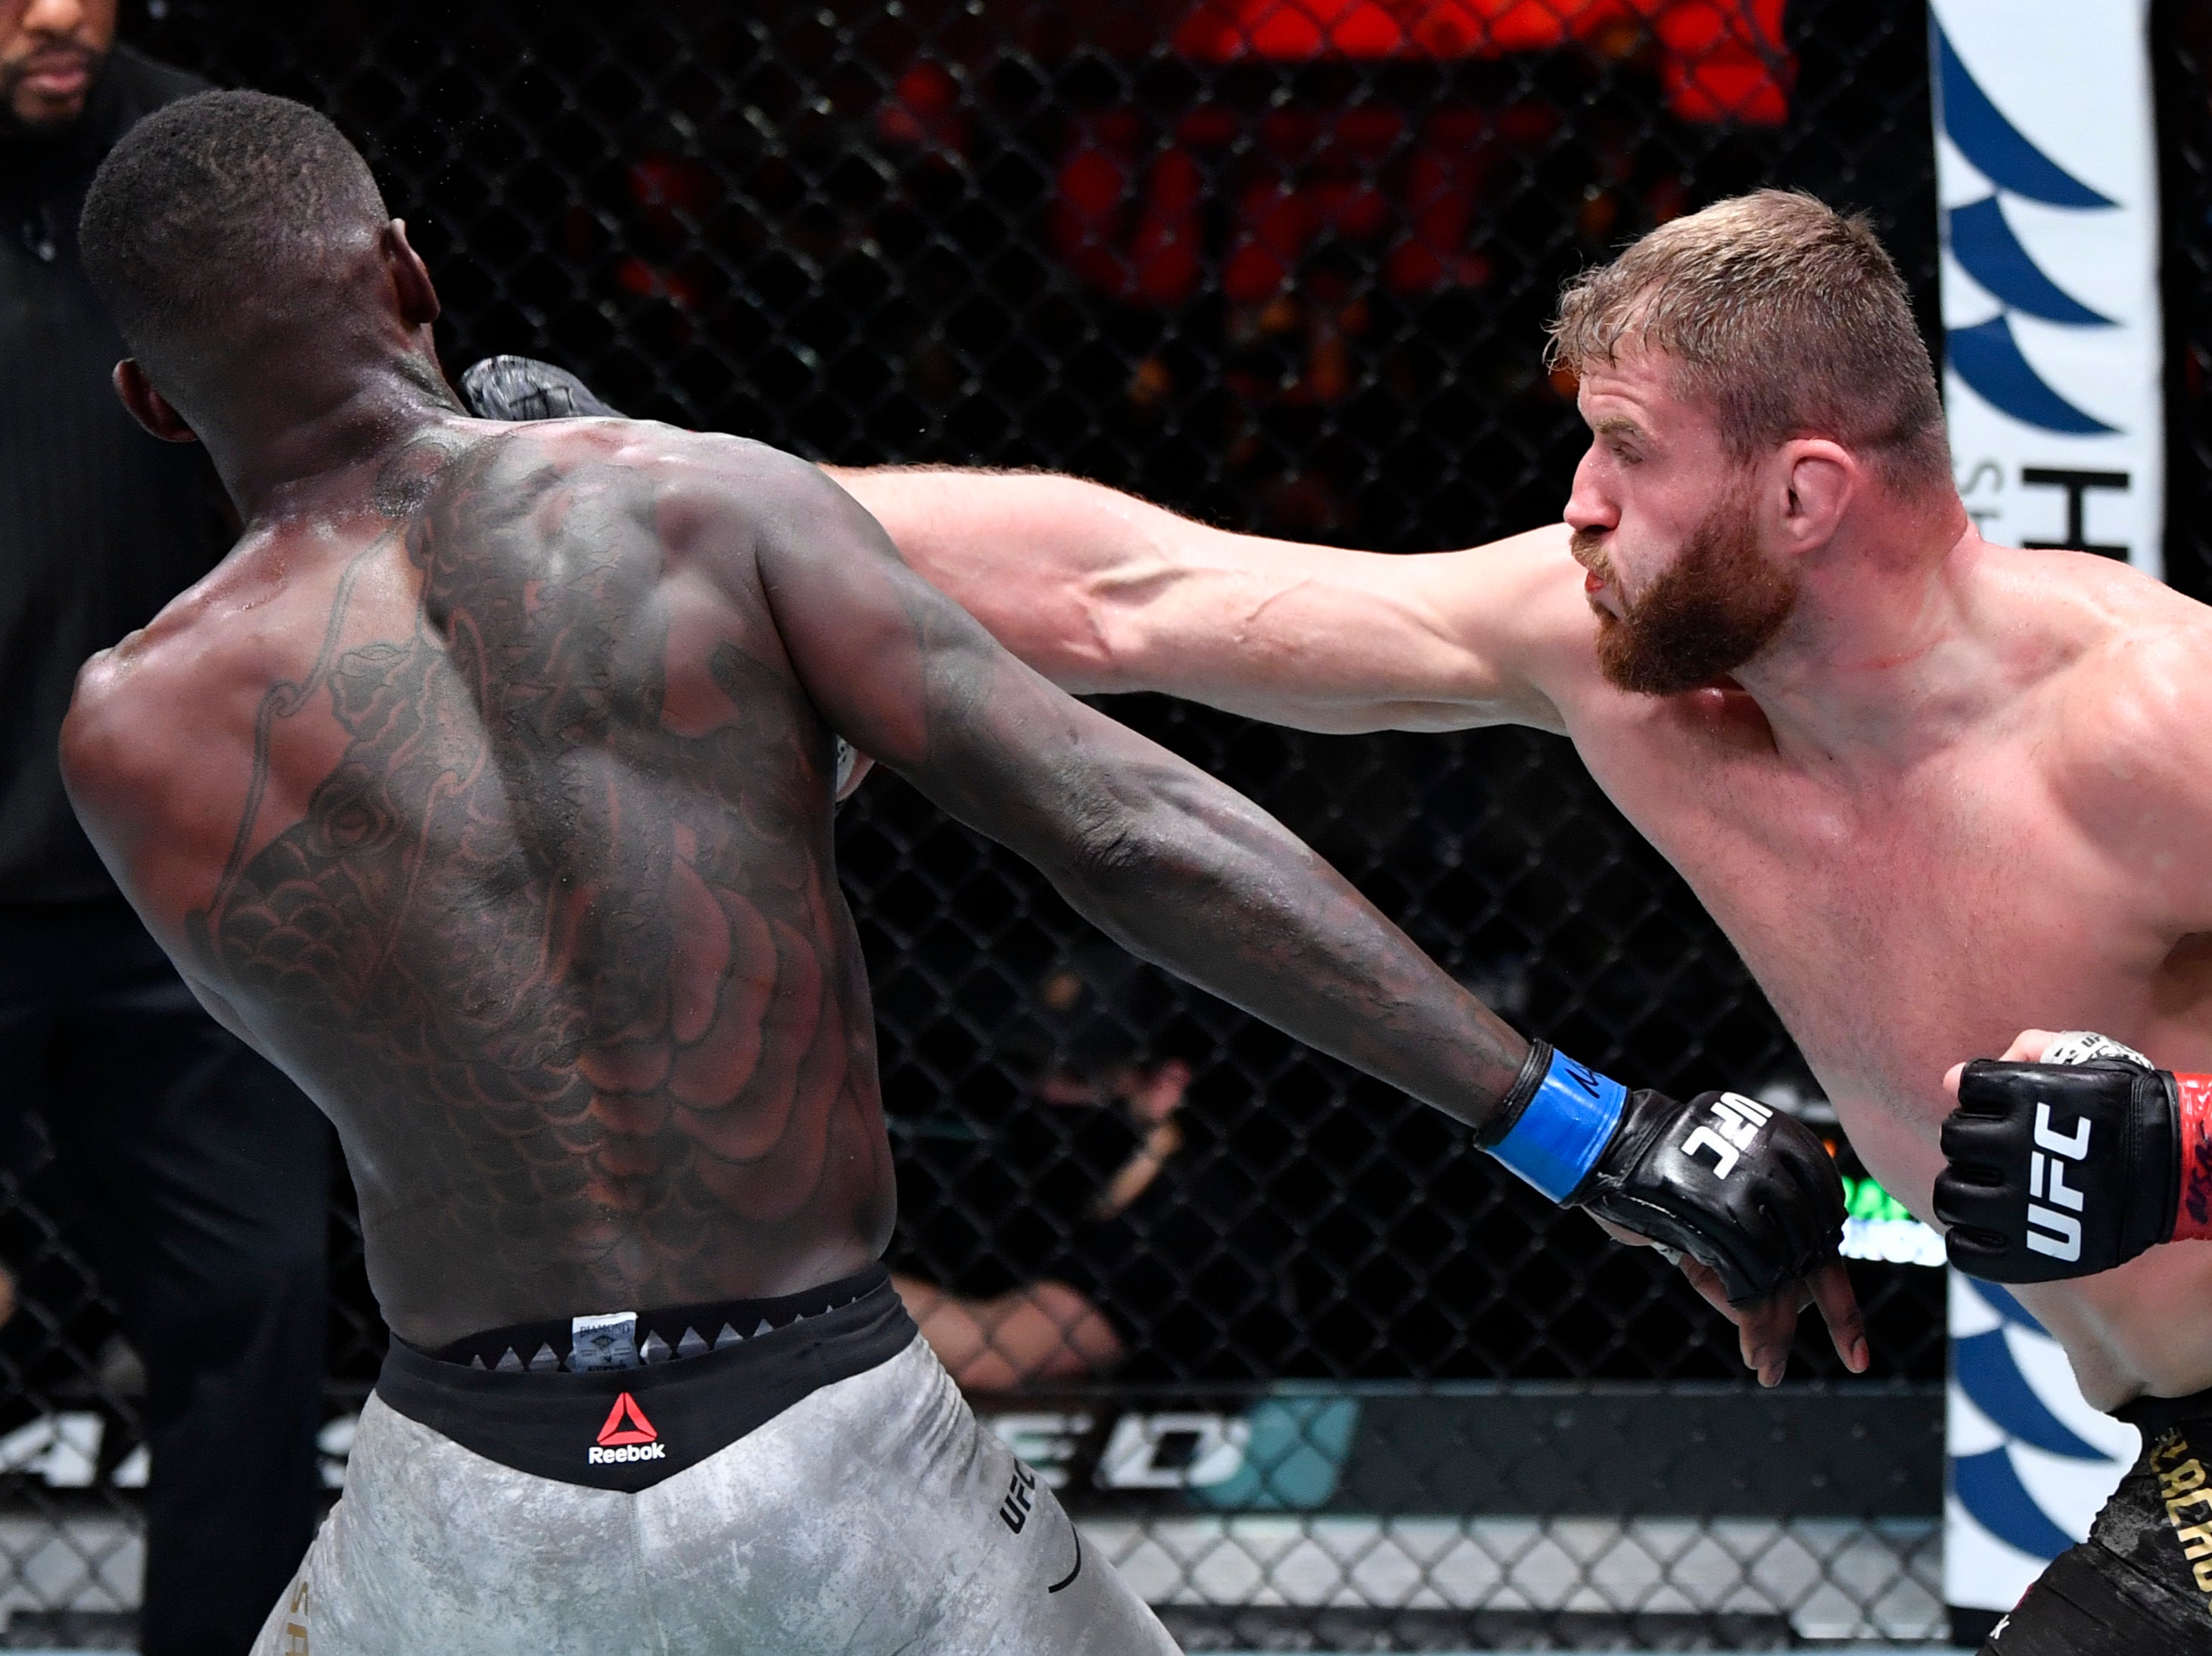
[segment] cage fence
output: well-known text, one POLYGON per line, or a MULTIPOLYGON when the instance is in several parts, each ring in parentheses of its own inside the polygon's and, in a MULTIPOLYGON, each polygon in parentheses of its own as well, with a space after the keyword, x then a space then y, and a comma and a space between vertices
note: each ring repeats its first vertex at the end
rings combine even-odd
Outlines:
MULTIPOLYGON (((1542 328, 1565 277, 1657 222, 1749 186, 1800 186, 1876 218, 1934 338, 1936 242, 1925 9, 1907 0, 890 0, 872 6, 665 0, 649 7, 137 0, 125 36, 161 58, 324 108, 362 145, 441 283, 448 366, 503 350, 551 356, 629 412, 744 435, 824 461, 1038 466, 1088 475, 1229 527, 1395 552, 1468 545, 1555 519, 1582 443, 1571 388, 1542 366, 1542 328)), ((1607 1071, 1670 1090, 1732 1086, 1809 1113, 1837 1142, 1870 1245, 1853 1273, 1870 1316, 1876 1367, 1855 1380, 1808 1335, 1778 1392, 1747 1385, 1728 1329, 1661 1263, 1533 1196, 1439 1117, 1114 952, 1028 868, 881 776, 842 810, 838 856, 872 972, 902 1209, 892 1262, 976 1403, 1191 1648, 1740 1647, 1941 1635, 1942 1285, 1836 1132, 1789 1039, 1716 926, 1555 739, 1513 730, 1345 738, 1297 734, 1153 697, 1103 705, 1273 811, 1493 1006, 1607 1071)), ((123 1637, 137 1588, 139 1377, 77 1246, 68 1172, 23 1119, 0 1173, 0 1246, 17 1299, 0 1341, 0 1602, 11 1645, 123 1637)), ((2206 283, 2204 3, 2160 7, 2172 295, 2181 304, 2206 283)), ((383 1349, 345 1190, 335 1191, 329 1482, 383 1349)), ((2174 420, 2177 523, 2203 474, 2186 409, 2174 420)), ((2204 348, 2176 349, 2176 404, 2202 397, 2204 348)), ((2169 561, 2186 585, 2206 566, 2192 541, 2169 561)))

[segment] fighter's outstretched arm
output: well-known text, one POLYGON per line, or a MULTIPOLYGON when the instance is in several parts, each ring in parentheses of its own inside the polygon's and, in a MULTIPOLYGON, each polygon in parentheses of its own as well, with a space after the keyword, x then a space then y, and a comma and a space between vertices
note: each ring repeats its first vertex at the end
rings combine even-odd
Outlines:
POLYGON ((1529 1045, 1423 953, 1323 861, 1258 807, 1138 734, 1071 698, 999 646, 963 610, 906 567, 872 518, 820 474, 791 461, 767 491, 773 511, 757 556, 771 610, 801 682, 839 734, 909 779, 951 814, 1029 859, 1085 914, 1125 946, 1294 1035, 1479 1128, 1516 1081, 1529 1045))
POLYGON ((1540 686, 1560 626, 1587 632, 1589 623, 1560 525, 1464 551, 1395 557, 1273 540, 1218 530, 1097 484, 1049 474, 892 468, 831 472, 885 527, 908 563, 978 618, 1004 646, 1063 686, 1079 691, 1160 691, 1286 725, 1338 734, 1388 728, 1437 730, 1510 721, 1558 730, 1560 717, 1540 686))
POLYGON ((1151 742, 1063 694, 998 646, 970 617, 905 567, 876 522, 824 478, 793 470, 752 502, 768 514, 756 556, 771 609, 800 680, 838 733, 912 780, 945 809, 1032 861, 1079 910, 1127 948, 1475 1127, 1485 1147, 1549 1196, 1705 1258, 1723 1278, 1743 1327, 1747 1356, 1772 1384, 1808 1284, 1847 1362, 1864 1366, 1864 1336, 1835 1253, 1842 1215, 1840 1189, 1825 1150, 1804 1128, 1752 1102, 1711 1093, 1684 1104, 1650 1092, 1632 1093, 1513 1032, 1421 952, 1315 854, 1256 807, 1151 742))

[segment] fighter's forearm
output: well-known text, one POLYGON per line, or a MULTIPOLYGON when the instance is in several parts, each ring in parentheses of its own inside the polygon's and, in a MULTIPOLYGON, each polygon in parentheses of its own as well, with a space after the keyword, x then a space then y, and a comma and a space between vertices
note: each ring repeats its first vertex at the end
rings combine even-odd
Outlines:
POLYGON ((1320 857, 1256 807, 1194 770, 1162 765, 1126 780, 1144 789, 1144 804, 1123 814, 1079 861, 1047 865, 1065 896, 1125 946, 1315 1046, 1475 1127, 1515 1084, 1529 1044, 1434 963, 1320 857))

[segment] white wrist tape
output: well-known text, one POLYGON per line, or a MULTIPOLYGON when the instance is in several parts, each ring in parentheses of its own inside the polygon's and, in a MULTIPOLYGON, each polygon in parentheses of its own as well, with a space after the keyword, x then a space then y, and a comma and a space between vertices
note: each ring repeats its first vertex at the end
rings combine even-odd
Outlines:
POLYGON ((2049 1064, 2080 1064, 2100 1061, 2114 1060, 2132 1063, 2147 1069, 2156 1068, 2142 1053, 2103 1035, 2085 1030, 2057 1032, 2045 1046, 2039 1061, 2049 1064))

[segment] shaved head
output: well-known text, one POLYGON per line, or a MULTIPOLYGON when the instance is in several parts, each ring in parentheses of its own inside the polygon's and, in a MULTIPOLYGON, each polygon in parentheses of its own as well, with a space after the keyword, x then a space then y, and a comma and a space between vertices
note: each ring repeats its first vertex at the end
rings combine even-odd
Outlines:
POLYGON ((216 91, 189 97, 160 109, 131 129, 99 168, 86 200, 80 229, 83 264, 134 352, 157 377, 180 377, 241 349, 274 325, 310 317, 333 302, 349 255, 376 236, 389 215, 362 156, 329 119, 304 105, 252 91, 216 91))

